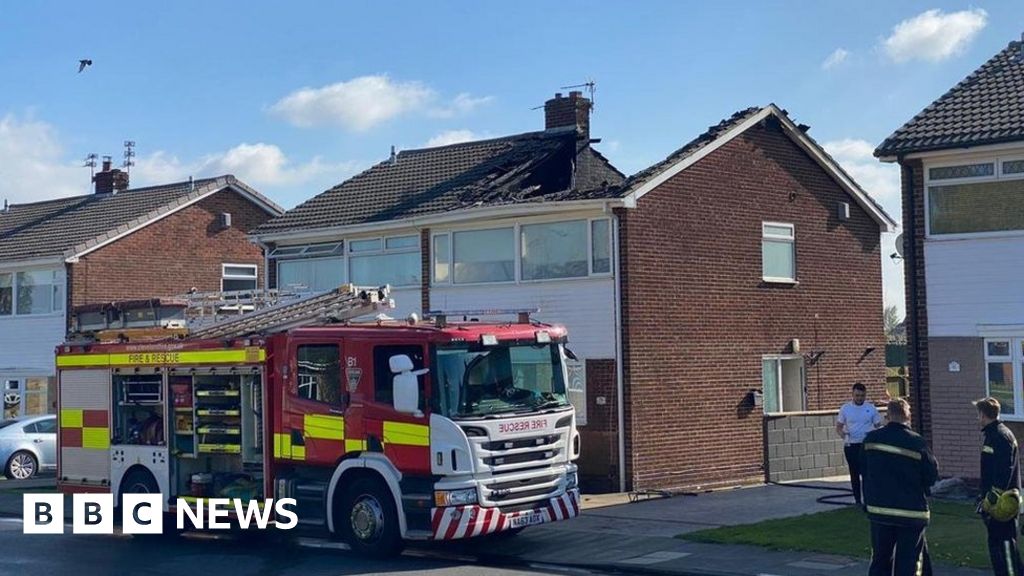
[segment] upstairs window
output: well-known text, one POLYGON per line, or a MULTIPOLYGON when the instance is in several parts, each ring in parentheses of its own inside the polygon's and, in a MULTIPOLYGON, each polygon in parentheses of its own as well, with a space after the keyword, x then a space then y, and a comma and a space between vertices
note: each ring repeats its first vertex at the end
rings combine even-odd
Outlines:
POLYGON ((762 251, 763 277, 764 281, 792 282, 796 280, 795 227, 791 224, 765 222, 762 226, 762 251))
POLYGON ((349 241, 349 282, 359 285, 419 286, 421 276, 421 261, 419 235, 410 235, 384 238, 363 239, 349 241))
POLYGON ((1024 158, 1010 156, 948 165, 930 165, 925 172, 926 180, 927 231, 929 237, 942 238, 970 235, 997 235, 1024 231, 1024 158))
POLYGON ((453 233, 453 279, 455 283, 509 282, 515 281, 515 256, 514 227, 485 230, 462 231, 453 233))
POLYGON ((523 280, 550 279, 584 277, 588 275, 587 220, 523 225, 521 229, 521 274, 523 280))
POLYGON ((9 273, 0 273, 0 316, 7 316, 12 314, 13 310, 13 297, 14 293, 13 286, 13 274, 9 273))
POLYGON ((237 291, 256 290, 258 287, 258 270, 257 265, 239 264, 222 264, 222 291, 237 291))
POLYGON ((609 218, 598 218, 524 224, 494 229, 462 230, 434 234, 432 239, 431 280, 433 284, 464 284, 556 280, 611 275, 611 224, 609 218))
MULTIPOLYGON (((64 304, 64 287, 63 274, 55 270, 32 270, 28 271, 17 272, 14 276, 13 294, 16 300, 14 308, 17 315, 47 314, 63 310, 64 304)), ((5 281, 0 277, 0 314, 3 314, 4 305, 5 281)))

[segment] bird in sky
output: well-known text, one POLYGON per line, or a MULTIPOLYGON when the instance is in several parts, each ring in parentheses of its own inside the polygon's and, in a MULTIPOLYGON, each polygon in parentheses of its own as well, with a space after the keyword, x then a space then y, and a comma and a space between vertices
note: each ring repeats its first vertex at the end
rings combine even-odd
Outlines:
POLYGON ((78 72, 81 73, 86 67, 91 66, 93 62, 92 61, 91 59, 83 59, 79 60, 79 65, 78 72))

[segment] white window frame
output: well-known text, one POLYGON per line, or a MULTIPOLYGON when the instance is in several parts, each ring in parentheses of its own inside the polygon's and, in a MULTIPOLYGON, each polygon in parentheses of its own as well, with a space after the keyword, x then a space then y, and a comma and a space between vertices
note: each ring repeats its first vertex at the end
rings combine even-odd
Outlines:
POLYGON ((68 298, 67 291, 67 279, 66 272, 61 268, 35 268, 3 269, 0 273, 11 274, 12 304, 12 310, 10 314, 0 314, 0 322, 13 318, 38 318, 64 316, 68 298), (48 312, 34 313, 18 313, 18 306, 19 283, 18 275, 22 273, 40 271, 48 272, 54 274, 54 283, 50 284, 50 308, 48 312), (56 287, 60 288, 59 308, 55 305, 57 301, 53 292, 56 287))
POLYGON ((796 244, 795 229, 795 224, 789 223, 762 221, 761 240, 762 254, 761 258, 762 266, 762 280, 769 283, 798 284, 798 268, 796 244), (763 253, 765 241, 772 242, 787 242, 791 245, 793 258, 793 278, 764 276, 764 257, 763 253), (791 236, 784 236, 767 232, 767 227, 775 227, 788 228, 791 232, 791 236))
POLYGON ((796 354, 782 355, 777 354, 773 355, 762 355, 761 359, 762 381, 763 388, 763 363, 766 361, 776 361, 776 379, 778 388, 777 395, 780 405, 781 410, 773 412, 769 412, 765 409, 765 414, 788 414, 799 413, 807 411, 808 400, 807 393, 808 392, 807 385, 806 364, 802 355, 796 354), (783 382, 782 377, 783 372, 782 367, 782 362, 786 360, 801 360, 801 397, 802 401, 800 409, 794 410, 789 410, 784 404, 784 399, 782 391, 783 382))
POLYGON ((439 287, 450 286, 484 286, 562 282, 569 282, 599 278, 609 278, 614 276, 615 272, 614 268, 616 260, 614 254, 615 250, 611 219, 607 217, 554 217, 527 220, 509 225, 484 225, 454 228, 442 231, 431 232, 430 244, 430 285, 439 287), (566 278, 523 279, 521 267, 522 261, 522 225, 551 224, 574 221, 585 221, 587 230, 586 236, 587 250, 587 275, 566 278), (514 256, 514 280, 490 282, 458 283, 454 282, 454 233, 504 229, 513 228, 514 256), (611 261, 608 272, 593 272, 593 225, 594 221, 606 221, 608 225, 609 257, 611 261), (435 245, 437 236, 447 236, 449 249, 448 254, 449 272, 448 281, 435 282, 435 245))
POLYGON ((324 243, 301 245, 284 245, 276 246, 267 257, 276 260, 325 258, 338 256, 343 254, 344 242, 328 242, 324 243), (280 254, 279 252, 283 250, 296 250, 297 248, 298 252, 293 254, 280 254), (330 250, 320 250, 321 247, 330 247, 330 250))
POLYGON ((989 363, 1010 363, 1012 367, 1012 386, 1014 397, 1014 414, 1000 414, 1002 419, 1012 421, 1024 421, 1024 348, 1024 337, 990 337, 983 340, 984 366, 983 374, 986 396, 990 396, 991 392, 989 387, 988 368, 989 363), (1009 356, 989 355, 989 343, 1007 342, 1009 346, 1009 356))
POLYGON ((970 184, 1012 180, 1024 180, 1024 172, 1004 175, 1002 171, 1004 162, 1024 160, 1024 152, 1018 151, 1004 154, 979 156, 949 157, 939 160, 923 164, 922 168, 924 177, 923 194, 925 238, 934 241, 1024 236, 1024 230, 961 233, 932 235, 930 227, 930 187, 935 186, 970 184), (994 163, 994 176, 960 178, 932 179, 930 175, 930 169, 984 163, 994 163))
POLYGON ((225 291, 224 284, 224 280, 252 280, 254 286, 252 290, 259 290, 258 264, 246 264, 222 263, 221 286, 221 291, 225 291), (227 269, 230 267, 252 269, 252 275, 228 274, 227 269))
MULTIPOLYGON (((344 259, 344 276, 347 282, 351 277, 351 257, 358 257, 410 253, 416 252, 421 254, 422 260, 422 242, 419 232, 399 234, 391 234, 384 236, 377 236, 345 238, 346 247, 344 259), (410 237, 416 237, 416 244, 412 247, 387 249, 387 240, 397 238, 410 237), (352 251, 351 247, 354 242, 368 241, 376 239, 379 243, 379 249, 373 250, 352 251)), ((418 283, 395 285, 396 288, 402 288, 421 287, 423 278, 418 283)), ((420 273, 422 276, 422 264, 420 264, 420 273)))
POLYGON ((453 275, 454 269, 452 261, 453 250, 452 241, 452 233, 449 231, 441 233, 431 233, 430 243, 429 247, 430 251, 429 257, 430 261, 430 285, 440 286, 451 285, 453 281, 453 275), (446 260, 448 267, 448 275, 446 280, 440 281, 436 281, 436 266, 437 262, 435 258, 437 249, 436 244, 436 240, 440 237, 446 238, 447 246, 447 251, 446 260))

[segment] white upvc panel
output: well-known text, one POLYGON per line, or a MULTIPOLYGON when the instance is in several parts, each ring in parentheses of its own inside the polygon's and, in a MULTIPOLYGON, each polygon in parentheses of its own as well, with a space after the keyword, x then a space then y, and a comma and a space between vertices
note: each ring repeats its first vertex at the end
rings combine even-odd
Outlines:
POLYGON ((406 319, 411 313, 415 313, 422 318, 422 290, 417 287, 412 288, 391 288, 391 297, 395 302, 396 308, 392 311, 387 312, 387 315, 397 319, 406 319))
POLYGON ((54 376, 55 348, 64 341, 65 331, 65 317, 63 312, 42 315, 8 316, 0 316, 0 374, 9 371, 25 374, 54 376))
POLYGON ((614 286, 612 277, 600 277, 559 281, 532 282, 517 284, 493 284, 432 286, 430 293, 431 309, 444 311, 455 310, 527 308, 539 308, 540 312, 533 317, 539 321, 566 325, 569 332, 569 346, 578 357, 589 359, 611 359, 615 358, 614 286))
POLYGON ((934 337, 943 336, 980 336, 981 325, 1019 325, 1024 323, 1024 237, 929 241, 925 242, 925 257, 929 335, 934 337))

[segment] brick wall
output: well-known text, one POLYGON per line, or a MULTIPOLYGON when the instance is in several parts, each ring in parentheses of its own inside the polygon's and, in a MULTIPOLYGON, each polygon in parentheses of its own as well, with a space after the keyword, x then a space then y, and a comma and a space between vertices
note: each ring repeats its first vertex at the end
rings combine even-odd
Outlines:
POLYGON ((764 427, 761 409, 750 402, 749 391, 762 388, 761 355, 787 353, 790 340, 799 337, 804 352, 825 351, 818 363, 807 367, 808 409, 834 409, 847 399, 852 382, 863 381, 877 398, 883 394, 885 377, 879 227, 833 180, 775 126, 754 127, 641 198, 636 209, 616 211, 621 220, 621 262, 626 392, 627 475, 633 488, 711 486, 764 479, 764 427), (771 220, 796 225, 798 286, 768 285, 762 282, 761 222, 771 220), (851 203, 851 219, 840 223, 837 214, 837 201, 851 203))
POLYGON ((431 232, 429 228, 425 228, 420 230, 421 256, 421 313, 425 316, 427 312, 431 310, 430 303, 430 285, 432 280, 431 259, 432 255, 431 244, 431 232))
POLYGON ((939 463, 940 476, 953 476, 976 480, 979 476, 981 437, 977 420, 977 412, 970 402, 986 395, 983 339, 964 337, 929 338, 929 391, 931 414, 932 449, 939 463), (951 360, 960 364, 960 372, 949 372, 948 367, 951 360))
POLYGON ((223 191, 211 196, 83 257, 71 267, 70 305, 76 305, 181 294, 194 287, 202 291, 221 290, 222 263, 257 264, 260 277, 258 286, 262 286, 264 262, 260 248, 248 240, 246 233, 268 219, 269 215, 233 191, 223 191), (232 227, 222 230, 218 216, 224 212, 232 213, 232 227))
POLYGON ((920 160, 902 162, 903 211, 904 241, 905 292, 907 297, 907 315, 908 358, 910 378, 910 392, 912 409, 918 416, 915 420, 914 428, 932 443, 932 416, 929 375, 927 298, 925 277, 924 254, 925 216, 924 207, 924 171, 920 160), (916 279, 916 305, 912 293, 915 285, 911 278, 916 279), (916 335, 914 329, 915 324, 917 328, 916 335))
POLYGON ((810 479, 848 474, 843 450, 844 442, 835 432, 836 410, 823 413, 811 413, 765 417, 766 467, 766 477, 769 482, 780 482, 810 479))
POLYGON ((605 492, 618 490, 618 450, 617 431, 616 365, 614 360, 586 360, 587 388, 587 425, 579 428, 582 448, 582 455, 577 463, 580 468, 580 477, 583 488, 589 492, 605 492), (604 398, 604 403, 600 404, 597 398, 604 398))

